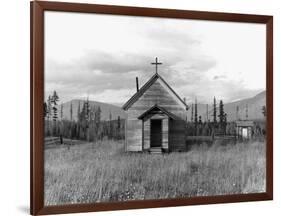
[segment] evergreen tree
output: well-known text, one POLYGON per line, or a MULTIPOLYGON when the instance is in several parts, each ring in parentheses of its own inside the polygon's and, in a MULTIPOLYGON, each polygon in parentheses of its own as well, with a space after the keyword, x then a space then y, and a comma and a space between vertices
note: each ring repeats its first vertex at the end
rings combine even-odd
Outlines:
POLYGON ((121 121, 120 116, 118 116, 117 123, 117 138, 120 139, 121 137, 121 121))
POLYGON ((89 128, 90 122, 90 113, 91 109, 88 97, 87 99, 85 107, 86 105, 86 128, 87 132, 86 130, 87 136, 87 140, 90 141, 90 132, 89 128))
POLYGON ((198 118, 197 103, 197 97, 195 100, 194 115, 195 130, 195 135, 197 135, 198 122, 198 118))
POLYGON ((197 131, 197 135, 200 136, 202 135, 202 128, 203 130, 202 125, 202 119, 201 114, 198 118, 198 124, 197 128, 198 126, 197 131))
POLYGON ((84 137, 88 142, 89 140, 89 121, 90 107, 88 99, 85 101, 84 101, 81 113, 80 114, 80 121, 82 128, 82 129, 84 133, 84 137))
POLYGON ((77 118, 79 121, 80 117, 80 113, 81 112, 80 108, 81 110, 80 105, 80 100, 79 102, 77 112, 77 118))
POLYGON ((225 115, 224 110, 224 105, 222 100, 220 100, 219 107, 219 116, 218 114, 220 124, 223 124, 225 115))
POLYGON ((72 102, 71 100, 70 109, 70 119, 72 122, 73 118, 73 109, 72 102))
POLYGON ((219 107, 219 116, 218 114, 220 125, 221 131, 224 135, 226 132, 227 119, 227 115, 224 111, 224 105, 222 100, 220 100, 219 107))
POLYGON ((51 96, 49 96, 47 102, 47 117, 49 121, 52 116, 52 100, 51 96))
POLYGON ((95 110, 94 117, 95 115, 94 119, 96 131, 95 133, 97 137, 97 139, 100 139, 101 137, 101 129, 102 131, 101 124, 101 109, 99 105, 95 110))
POLYGON ((59 128, 59 133, 61 141, 61 145, 63 143, 62 134, 64 129, 63 114, 63 104, 61 104, 60 111, 60 121, 61 119, 59 126, 58 130, 59 128))
POLYGON ((225 134, 225 115, 223 102, 224 101, 220 100, 219 107, 219 116, 218 114, 219 120, 221 133, 225 134))
POLYGON ((224 116, 224 122, 226 126, 227 123, 227 113, 225 113, 224 116))
POLYGON ((54 91, 52 97, 51 96, 51 101, 53 105, 52 109, 53 113, 53 123, 54 121, 53 130, 53 135, 56 136, 57 134, 57 126, 56 122, 58 118, 58 109, 57 107, 59 99, 58 95, 56 91, 54 91))
POLYGON ((89 116, 90 112, 90 106, 88 98, 87 99, 84 103, 82 112, 83 112, 85 120, 86 120, 86 126, 88 129, 89 125, 89 120, 90 114, 89 116))
POLYGON ((195 99, 195 103, 194 112, 194 121, 196 125, 198 122, 198 116, 197 103, 197 99, 195 99))
POLYGON ((118 116, 117 123, 117 128, 120 129, 121 127, 121 123, 120 116, 118 116))
POLYGON ((77 129, 76 134, 76 138, 78 139, 82 138, 80 136, 80 128, 81 120, 80 115, 81 111, 80 104, 80 100, 79 102, 77 112, 77 124, 76 131, 77 129))
POLYGON ((55 123, 58 117, 58 113, 57 115, 58 111, 58 110, 56 106, 53 106, 53 120, 55 123))
POLYGON ((49 96, 47 102, 47 136, 51 135, 51 130, 50 126, 51 128, 50 122, 51 124, 50 120, 52 117, 52 99, 50 95, 49 96))
POLYGON ((56 91, 54 91, 53 94, 52 98, 51 98, 53 106, 53 120, 55 123, 58 117, 58 111, 57 107, 59 99, 58 95, 56 91))
POLYGON ((202 118, 200 114, 199 119, 199 124, 202 124, 202 118))
POLYGON ((61 105, 60 109, 61 107, 60 112, 60 117, 61 121, 63 118, 63 104, 61 104, 61 105))
POLYGON ((71 100, 70 107, 70 122, 69 135, 71 140, 72 140, 75 132, 73 128, 73 109, 72 102, 71 100))
POLYGON ((94 121, 95 113, 95 106, 91 106, 90 104, 89 119, 89 140, 96 140, 96 130, 95 126, 96 126, 94 121))
POLYGON ((112 138, 112 134, 113 136, 112 131, 113 133, 112 128, 112 114, 110 110, 109 115, 109 129, 108 127, 109 131, 109 134, 108 132, 109 138, 112 138))
POLYGON ((59 105, 58 104, 59 99, 58 95, 56 91, 54 91, 52 97, 52 102, 54 105, 55 106, 59 105))
POLYGON ((47 117, 47 121, 45 121, 44 121, 46 125, 46 136, 49 136, 49 124, 48 115, 49 117, 48 112, 48 106, 46 102, 44 102, 43 108, 44 116, 44 120, 46 120, 47 117))
POLYGON ((206 122, 210 121, 209 120, 209 117, 208 104, 206 104, 206 122))
POLYGON ((214 97, 213 111, 213 122, 216 123, 217 123, 216 114, 217 116, 216 107, 216 98, 214 97))
POLYGON ((191 122, 193 122, 193 115, 194 109, 193 111, 194 107, 193 109, 193 104, 192 102, 191 109, 191 122))

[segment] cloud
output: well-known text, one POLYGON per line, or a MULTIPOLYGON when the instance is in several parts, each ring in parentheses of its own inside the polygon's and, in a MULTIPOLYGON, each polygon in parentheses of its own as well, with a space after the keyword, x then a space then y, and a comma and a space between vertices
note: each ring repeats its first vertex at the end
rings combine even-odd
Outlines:
MULTIPOLYGON (((59 92, 61 92, 69 98, 71 94, 76 96, 85 93, 98 96, 109 90, 125 90, 127 91, 135 89, 135 77, 138 76, 140 81, 140 85, 144 84, 155 72, 155 67, 151 63, 154 59, 154 55, 146 53, 139 54, 131 53, 126 53, 112 54, 108 52, 90 50, 78 58, 68 62, 58 62, 52 59, 47 59, 46 64, 46 74, 45 78, 47 83, 47 92, 55 89, 59 92)), ((177 86, 181 86, 198 81, 203 76, 206 71, 215 66, 215 62, 212 58, 193 54, 193 55, 188 54, 182 55, 183 51, 179 50, 177 54, 166 51, 164 55, 166 60, 159 68, 159 73, 163 75, 167 80, 170 83, 177 86)), ((119 96, 118 99, 123 100, 124 97, 119 96)))
POLYGON ((236 81, 224 79, 210 79, 207 77, 203 77, 203 78, 189 85, 182 87, 178 88, 178 92, 181 92, 182 96, 187 98, 188 103, 194 102, 196 97, 199 103, 211 103, 214 96, 218 99, 223 101, 227 103, 230 102, 254 96, 264 90, 262 89, 251 89, 247 88, 245 84, 241 81, 236 81))
MULTIPOLYGON (((46 94, 50 94, 55 88, 63 97, 63 101, 67 100, 89 96, 93 100, 110 103, 124 103, 135 93, 135 76, 139 77, 140 87, 154 74, 154 66, 150 65, 152 57, 134 54, 124 54, 117 56, 106 53, 90 52, 84 56, 67 64, 61 64, 52 60, 47 61, 46 74, 46 94)), ((248 89, 244 86, 242 81, 238 81, 228 80, 226 76, 222 75, 216 75, 209 78, 206 74, 216 66, 216 61, 207 56, 201 55, 195 55, 186 59, 179 59, 173 58, 174 62, 171 61, 167 64, 160 65, 160 74, 181 97, 185 97, 190 101, 197 97, 200 102, 210 102, 214 96, 227 102, 252 96, 260 91, 248 89)))
POLYGON ((197 47, 202 43, 197 39, 193 38, 189 35, 187 31, 183 31, 176 27, 176 28, 164 22, 162 24, 158 25, 154 25, 150 27, 150 30, 145 32, 144 36, 148 38, 149 38, 153 45, 154 46, 159 47, 163 47, 177 52, 180 50, 189 51, 193 46, 197 47))
MULTIPOLYGON (((101 20, 91 20, 88 16, 80 20, 84 23, 87 21, 88 25, 67 26, 59 19, 55 19, 51 26, 66 26, 63 32, 57 27, 53 32, 48 31, 51 36, 46 37, 49 46, 46 50, 45 73, 45 89, 46 95, 50 94, 53 90, 57 90, 63 101, 89 96, 94 100, 98 100, 102 102, 123 103, 130 98, 135 91, 135 76, 139 77, 140 87, 156 72, 154 66, 150 64, 157 56, 163 64, 159 68, 159 73, 180 96, 192 100, 197 96, 198 100, 208 102, 215 96, 226 101, 252 96, 260 90, 256 87, 250 88, 244 83, 237 71, 247 71, 240 75, 249 83, 249 79, 244 78, 248 71, 253 71, 253 67, 247 67, 249 60, 238 62, 237 57, 233 58, 232 52, 237 46, 229 48, 234 43, 227 43, 231 38, 224 37, 225 32, 216 33, 219 28, 211 27, 211 23, 206 23, 202 26, 196 22, 186 22, 177 20, 150 18, 152 19, 127 19, 120 17, 118 21, 114 18, 113 26, 109 16, 99 16, 101 20), (99 25, 98 23, 107 23, 107 25, 99 25), (223 42, 220 37, 225 38, 223 42), (91 25, 91 30, 87 27, 91 25)), ((229 31, 236 30, 232 27, 229 31)), ((239 56, 242 54, 239 49, 239 56)))

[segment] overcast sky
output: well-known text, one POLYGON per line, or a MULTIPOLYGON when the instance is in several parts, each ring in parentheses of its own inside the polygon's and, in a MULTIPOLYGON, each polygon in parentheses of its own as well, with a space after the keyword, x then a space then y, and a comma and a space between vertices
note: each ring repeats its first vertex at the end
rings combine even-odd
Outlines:
POLYGON ((125 103, 136 91, 135 79, 138 75, 141 87, 155 72, 155 67, 150 64, 157 57, 164 64, 159 67, 159 73, 173 89, 177 92, 180 97, 186 97, 189 102, 197 96, 198 101, 204 103, 211 103, 213 96, 228 102, 253 96, 265 89, 266 66, 265 47, 265 24, 254 24, 174 19, 152 18, 87 14, 56 12, 45 12, 45 96, 47 96, 55 89, 63 102, 73 99, 85 98, 88 94, 91 100, 115 104, 125 103))

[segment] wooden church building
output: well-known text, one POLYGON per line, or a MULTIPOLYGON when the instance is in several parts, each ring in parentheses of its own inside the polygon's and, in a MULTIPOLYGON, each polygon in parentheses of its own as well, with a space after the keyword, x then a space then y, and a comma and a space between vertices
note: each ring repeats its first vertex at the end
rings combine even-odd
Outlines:
POLYGON ((125 151, 141 151, 139 152, 145 151, 157 153, 175 151, 183 151, 186 149, 185 138, 185 124, 188 107, 186 104, 157 72, 157 65, 162 63, 157 62, 157 57, 156 62, 151 64, 156 64, 156 73, 138 90, 138 80, 136 77, 137 85, 137 91, 122 107, 127 114, 127 118, 125 128, 125 151))

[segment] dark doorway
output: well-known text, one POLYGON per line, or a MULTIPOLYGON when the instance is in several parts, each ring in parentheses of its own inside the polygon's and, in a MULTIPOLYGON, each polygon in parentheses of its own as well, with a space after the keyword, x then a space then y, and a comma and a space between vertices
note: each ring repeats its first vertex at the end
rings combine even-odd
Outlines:
POLYGON ((151 120, 151 147, 161 147, 162 145, 162 120, 158 120, 158 119, 156 120, 151 120))

